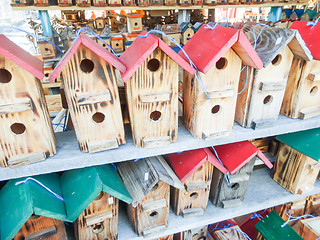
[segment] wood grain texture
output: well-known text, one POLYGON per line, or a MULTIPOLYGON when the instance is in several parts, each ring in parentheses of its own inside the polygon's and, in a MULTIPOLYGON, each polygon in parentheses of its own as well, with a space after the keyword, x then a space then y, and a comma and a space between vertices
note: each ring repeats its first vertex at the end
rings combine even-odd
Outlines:
POLYGON ((289 191, 293 193, 297 193, 302 194, 308 192, 312 190, 315 182, 320 170, 320 164, 317 165, 318 162, 303 154, 292 148, 287 145, 280 143, 279 149, 274 167, 273 179, 283 187, 289 191))
POLYGON ((79 145, 81 151, 88 152, 88 144, 95 144, 110 140, 116 139, 119 145, 124 144, 125 140, 119 96, 116 80, 114 67, 98 56, 93 52, 81 45, 63 69, 62 71, 64 79, 63 81, 64 89, 71 116, 79 145), (107 101, 107 100, 96 103, 88 104, 81 106, 77 100, 77 95, 98 93, 102 91, 110 91, 111 101, 107 101), (94 67, 91 73, 83 72, 80 67, 80 64, 83 59, 89 59, 94 63, 94 67), (104 118, 101 123, 95 122, 93 118, 95 113, 103 114, 104 118))
POLYGON ((36 153, 45 153, 45 157, 53 156, 56 152, 56 143, 50 118, 40 81, 31 74, 4 57, 0 56, 0 67, 9 71, 12 76, 12 80, 7 83, 0 83, 0 105, 13 104, 28 101, 30 104, 31 109, 25 111, 2 114, 0 116, 0 167, 8 167, 7 160, 12 159, 12 158, 16 159, 25 155, 36 153), (17 134, 12 131, 11 126, 15 123, 22 123, 25 127, 25 131, 21 134, 17 134))
POLYGON ((231 48, 222 56, 227 60, 227 65, 222 69, 218 69, 217 66, 212 67, 206 74, 200 73, 206 90, 209 94, 215 92, 213 98, 207 99, 203 89, 201 88, 199 83, 194 76, 191 76, 188 72, 184 71, 183 94, 183 120, 186 127, 195 138, 203 138, 203 134, 209 138, 220 132, 224 133, 221 135, 226 135, 231 132, 234 122, 235 111, 239 78, 240 76, 241 60, 235 52, 231 48), (216 113, 212 112, 215 107, 218 112, 216 113), (218 96, 220 92, 222 96, 218 96))
POLYGON ((37 42, 38 47, 41 55, 43 59, 51 59, 56 58, 56 52, 55 47, 51 44, 44 41, 39 41, 41 42, 37 42))
POLYGON ((192 229, 182 232, 175 234, 173 239, 176 240, 199 240, 206 239, 208 238, 207 234, 208 232, 208 228, 209 227, 205 226, 204 227, 192 229))
POLYGON ((214 232, 214 235, 217 240, 230 240, 228 239, 237 240, 245 240, 247 239, 242 233, 238 232, 242 230, 238 227, 240 226, 232 226, 234 227, 218 230, 214 232), (235 229, 237 230, 232 230, 235 229))
POLYGON ((74 224, 75 230, 75 236, 77 240, 84 240, 88 239, 93 240, 103 240, 105 239, 116 240, 118 236, 118 216, 119 200, 116 198, 104 192, 101 192, 96 199, 92 201, 89 205, 81 214, 77 219, 74 224), (112 217, 110 218, 109 214, 104 217, 100 217, 101 213, 108 213, 111 211, 112 217), (95 217, 99 217, 97 221, 93 221, 95 217), (89 223, 89 217, 91 220, 89 223), (95 224, 88 225, 92 223, 95 224))
POLYGON ((173 235, 169 235, 164 237, 153 239, 154 240, 173 240, 173 235))
POLYGON ((157 47, 142 64, 126 84, 126 88, 127 100, 133 137, 134 143, 137 147, 144 147, 144 141, 149 140, 155 140, 169 137, 170 141, 166 143, 174 142, 178 141, 178 64, 174 61, 166 54, 157 47), (171 93, 169 101, 160 102, 142 103, 139 98, 140 95, 149 94, 156 94, 161 92, 167 92, 171 93), (154 72, 148 70, 147 65, 149 60, 156 59, 160 62, 160 66, 158 70, 154 72), (158 110, 161 114, 159 119, 155 121, 150 118, 151 113, 158 110))
POLYGON ((298 222, 300 223, 299 228, 300 236, 305 240, 312 240, 317 239, 320 235, 320 219, 319 217, 317 218, 313 218, 305 219, 298 222))
POLYGON ((202 166, 198 168, 198 170, 189 177, 183 183, 185 186, 191 183, 207 182, 207 186, 204 190, 203 188, 188 192, 186 189, 180 190, 175 188, 171 188, 171 203, 173 210, 176 215, 181 215, 184 209, 190 209, 201 208, 204 210, 206 209, 209 196, 212 174, 214 167, 212 164, 207 161, 202 166))

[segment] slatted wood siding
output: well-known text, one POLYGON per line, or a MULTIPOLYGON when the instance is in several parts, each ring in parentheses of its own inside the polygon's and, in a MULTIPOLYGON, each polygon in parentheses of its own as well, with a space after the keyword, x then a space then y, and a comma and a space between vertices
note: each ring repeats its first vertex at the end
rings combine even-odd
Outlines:
POLYGON ((287 145, 280 143, 279 150, 277 156, 276 162, 274 166, 274 172, 273 179, 290 192, 295 193, 303 194, 312 190, 320 169, 320 165, 316 166, 318 162, 303 154, 292 148, 287 145))
POLYGON ((86 239, 95 240, 102 240, 106 239, 111 240, 116 240, 118 235, 118 216, 119 200, 116 198, 104 192, 101 192, 96 199, 91 202, 89 206, 85 209, 77 219, 74 224, 75 228, 75 235, 77 240, 82 240, 86 239))
POLYGON ((180 190, 175 188, 171 188, 171 203, 173 210, 175 214, 179 215, 183 214, 183 211, 187 209, 203 209, 203 211, 206 209, 209 196, 212 174, 214 166, 208 162, 205 163, 183 183, 186 189, 180 190), (200 186, 190 190, 187 192, 188 187, 188 186, 200 186))
POLYGON ((0 167, 13 167, 22 165, 37 161, 43 160, 49 156, 53 156, 56 152, 56 143, 51 122, 42 88, 39 80, 29 73, 9 60, 0 55, 0 69, 5 69, 11 73, 12 77, 11 81, 7 83, 0 83, 0 167), (14 133, 14 131, 19 132, 19 128, 15 129, 13 124, 20 123, 25 126, 25 131, 21 134, 14 133), (12 132, 11 125, 13 128, 12 132))
POLYGON ((240 76, 241 60, 235 52, 231 49, 226 52, 222 58, 226 59, 226 66, 221 62, 212 67, 207 74, 200 73, 206 90, 212 98, 208 100, 198 81, 186 71, 184 71, 183 98, 184 102, 183 109, 183 120, 186 127, 192 134, 196 138, 210 139, 211 138, 229 134, 232 130, 234 122, 235 111, 239 78, 240 76), (216 109, 218 113, 213 113, 216 109), (217 66, 221 68, 223 69, 218 69, 217 66))
MULTIPOLYGON (((66 97, 75 131, 81 152, 95 152, 117 147, 125 142, 124 131, 118 90, 116 82, 115 69, 104 60, 88 49, 81 45, 73 56, 66 65, 62 71, 64 79, 63 83, 66 97), (96 96, 110 92, 110 100, 106 96, 91 103, 80 105, 81 96, 96 96), (80 67, 82 59, 90 59, 94 64, 94 70, 90 73, 83 72, 80 67), (104 120, 100 124, 93 120, 94 113, 100 113, 104 115, 104 120)), ((83 100, 90 99, 88 97, 83 100)))
POLYGON ((178 64, 167 55, 161 49, 157 48, 138 69, 127 83, 126 88, 127 100, 133 137, 134 143, 137 147, 152 147, 164 145, 178 141, 178 64), (148 61, 152 59, 156 59, 160 62, 160 66, 158 70, 154 72, 150 71, 147 67, 148 61), (161 114, 159 120, 155 121, 150 118, 151 113, 158 110, 161 114), (141 102, 141 96, 148 96, 152 97, 154 94, 154 98, 148 102, 141 102), (170 96, 163 101, 157 100, 157 96, 165 96, 163 95, 170 96))
POLYGON ((291 69, 289 75, 284 97, 282 104, 281 110, 281 114, 293 118, 299 118, 304 119, 319 115, 320 113, 320 71, 319 73, 320 65, 320 61, 315 60, 311 61, 306 61, 298 58, 294 58, 292 64, 291 69))

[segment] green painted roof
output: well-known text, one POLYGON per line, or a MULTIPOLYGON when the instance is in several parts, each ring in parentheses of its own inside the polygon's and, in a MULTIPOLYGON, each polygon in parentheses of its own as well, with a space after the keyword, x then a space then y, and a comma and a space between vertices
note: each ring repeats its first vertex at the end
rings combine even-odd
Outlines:
POLYGON ((102 191, 103 191, 125 202, 130 203, 132 200, 119 175, 115 168, 111 164, 105 165, 85 168, 81 169, 77 169, 66 172, 62 175, 60 180, 67 213, 68 219, 72 221, 76 220, 77 218, 98 195, 102 191))
MULTIPOLYGON (((64 202, 59 199, 35 182, 29 179, 26 183, 15 185, 15 183, 27 179, 22 177, 21 179, 11 180, 4 186, 0 192, 0 204, 1 208, 0 223, 0 240, 11 240, 30 217, 33 214, 44 216, 61 220, 66 220, 66 214, 64 202)), ((62 196, 59 181, 59 176, 55 173, 51 174, 42 175, 31 177, 37 180, 57 194, 62 196)))
POLYGON ((320 159, 320 128, 314 128, 316 129, 311 129, 309 130, 285 134, 277 136, 276 139, 286 144, 300 152, 304 154, 317 161, 319 161, 320 159))
POLYGON ((255 225, 256 228, 262 235, 266 240, 304 240, 298 234, 291 226, 287 224, 286 226, 282 227, 281 226, 285 221, 274 211, 272 211, 265 217, 259 222, 255 225))

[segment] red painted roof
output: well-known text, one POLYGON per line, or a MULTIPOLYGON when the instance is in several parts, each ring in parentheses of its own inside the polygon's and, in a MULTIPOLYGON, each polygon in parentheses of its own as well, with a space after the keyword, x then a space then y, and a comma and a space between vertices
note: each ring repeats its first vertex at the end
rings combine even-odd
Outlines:
MULTIPOLYGON (((242 60, 244 65, 247 65, 254 68, 259 69, 263 68, 263 64, 260 58, 243 32, 241 30, 230 28, 218 26, 213 30, 204 27, 207 25, 203 25, 187 43, 183 48, 193 62, 198 68, 200 72, 206 73, 210 70, 219 59, 231 48, 235 51, 242 60)), ((180 50, 179 55, 185 59, 187 59, 183 52, 180 50)))
POLYGON ((320 32, 320 24, 315 25, 311 30, 311 26, 307 26, 307 22, 305 21, 294 21, 290 28, 298 30, 307 47, 308 47, 311 52, 312 55, 315 60, 320 60, 320 48, 319 44, 320 32))
POLYGON ((44 76, 43 63, 42 61, 35 57, 14 43, 5 36, 1 34, 0 37, 0 55, 1 55, 13 62, 24 69, 37 78, 41 80, 42 80, 44 76))
MULTIPOLYGON (((124 63, 128 70, 124 73, 122 73, 122 78, 124 82, 127 82, 135 72, 148 57, 154 50, 158 47, 163 51, 183 68, 187 71, 194 75, 195 69, 190 66, 190 64, 181 57, 173 50, 167 45, 159 38, 149 33, 148 37, 138 37, 130 46, 120 57, 120 60, 124 63)), ((140 34, 145 36, 146 32, 145 31, 140 34)))
POLYGON ((83 45, 102 58, 107 62, 116 68, 121 72, 125 72, 126 68, 117 57, 104 48, 84 34, 82 32, 78 37, 74 43, 64 55, 52 73, 49 78, 49 81, 52 82, 56 79, 63 69, 68 62, 72 57, 77 50, 81 43, 83 45))

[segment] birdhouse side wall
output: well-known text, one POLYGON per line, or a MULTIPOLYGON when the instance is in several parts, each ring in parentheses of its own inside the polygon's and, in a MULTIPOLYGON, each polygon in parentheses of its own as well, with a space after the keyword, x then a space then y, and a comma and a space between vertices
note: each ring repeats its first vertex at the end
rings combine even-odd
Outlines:
POLYGON ((153 147, 161 145, 166 145, 172 142, 176 142, 178 138, 178 64, 160 49, 158 47, 142 64, 126 84, 126 93, 134 144, 138 147, 153 147), (159 63, 159 68, 155 71, 151 71, 157 68, 159 63), (150 64, 148 69, 148 63, 150 64))
POLYGON ((43 160, 49 156, 53 156, 56 152, 56 142, 42 87, 40 81, 31 74, 11 61, 0 56, 1 82, 0 95, 0 147, 0 166, 3 167, 11 166, 11 167, 28 164, 34 162, 43 160))
POLYGON ((301 118, 303 119, 319 115, 320 113, 320 71, 319 73, 320 65, 320 61, 315 60, 309 61, 301 60, 303 59, 294 58, 291 67, 286 88, 284 97, 281 108, 281 114, 293 118, 301 118))
POLYGON ((121 144, 125 144, 124 129, 122 119, 121 109, 118 88, 116 82, 116 75, 114 67, 85 47, 81 45, 73 56, 62 70, 64 89, 72 120, 81 151, 86 152, 94 152, 116 147, 121 144))
POLYGON ((184 45, 189 41, 194 34, 194 30, 191 28, 187 28, 185 32, 182 33, 182 36, 181 43, 184 45))

